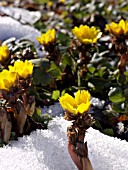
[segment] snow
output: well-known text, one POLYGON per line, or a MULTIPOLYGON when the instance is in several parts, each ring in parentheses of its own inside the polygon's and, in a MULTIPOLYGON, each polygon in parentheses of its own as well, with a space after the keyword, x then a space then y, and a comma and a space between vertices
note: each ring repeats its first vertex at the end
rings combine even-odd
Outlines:
POLYGON ((17 20, 21 20, 19 21, 24 24, 28 24, 32 25, 38 21, 41 17, 41 13, 38 11, 29 11, 25 9, 8 6, 9 7, 0 6, 0 13, 6 14, 6 15, 11 17, 17 20))
POLYGON ((10 38, 14 37, 17 39, 15 40, 27 39, 33 42, 35 45, 38 56, 41 57, 45 54, 44 53, 41 49, 41 47, 39 43, 37 42, 36 37, 41 35, 41 34, 38 30, 33 27, 29 25, 24 25, 19 22, 16 20, 9 17, 5 16, 4 17, 0 16, 0 41, 4 41, 10 38))
POLYGON ((40 32, 31 26, 27 25, 23 25, 19 22, 18 21, 13 19, 9 17, 4 17, 6 16, 2 17, 0 15, 0 40, 5 40, 11 37, 15 37, 17 39, 26 38, 27 40, 27 38, 32 41, 36 43, 37 46, 38 42, 36 41, 36 37, 40 35, 40 32))
MULTIPOLYGON (((3 148, 0 148, 0 170, 28 170, 77 170, 68 153, 67 148, 67 139, 66 132, 67 126, 71 123, 67 121, 62 117, 55 117, 49 124, 48 130, 37 130, 31 133, 30 136, 24 136, 18 139, 18 141, 10 141, 8 145, 3 148)), ((93 166, 93 170, 127 170, 128 150, 128 145, 125 140, 121 141, 121 140, 113 137, 107 136, 92 128, 90 128, 86 135, 86 139, 88 143, 89 157, 93 166)))

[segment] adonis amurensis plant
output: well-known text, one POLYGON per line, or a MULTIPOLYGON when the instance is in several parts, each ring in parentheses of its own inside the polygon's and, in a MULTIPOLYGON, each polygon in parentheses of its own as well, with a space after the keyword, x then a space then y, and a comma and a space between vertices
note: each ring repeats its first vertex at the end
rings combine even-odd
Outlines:
POLYGON ((74 98, 70 95, 67 93, 64 94, 64 96, 60 97, 59 100, 60 103, 65 112, 65 114, 64 118, 69 121, 72 121, 72 125, 67 128, 68 146, 68 150, 71 157, 74 162, 78 168, 80 170, 92 170, 92 166, 88 157, 88 153, 87 142, 83 142, 85 141, 85 136, 87 129, 93 125, 94 121, 93 117, 89 114, 88 115, 88 111, 91 105, 90 98, 90 94, 88 91, 84 90, 79 90, 75 93, 75 97, 74 98))
POLYGON ((126 64, 128 61, 128 47, 126 41, 128 38, 128 23, 127 19, 125 22, 123 19, 118 22, 120 23, 111 22, 111 23, 106 25, 106 30, 111 33, 112 39, 112 43, 114 44, 115 48, 116 49, 118 54, 119 54, 120 58, 118 65, 118 67, 120 71, 121 75, 122 73, 123 75, 126 70, 126 64))
POLYGON ((90 51, 94 51, 98 48, 96 47, 97 45, 98 39, 101 37, 102 33, 98 28, 93 26, 91 27, 87 26, 89 25, 80 25, 79 27, 75 26, 72 30, 73 36, 73 43, 71 48, 76 50, 78 53, 78 60, 76 61, 78 64, 77 66, 78 70, 78 74, 79 80, 77 81, 81 83, 79 83, 80 85, 88 71, 88 67, 87 66, 90 62, 92 58, 92 52, 90 51))
POLYGON ((1 45, 0 48, 0 64, 2 67, 6 67, 10 61, 11 60, 10 53, 10 52, 7 45, 1 45))
POLYGON ((36 38, 39 43, 43 46, 45 51, 48 52, 47 58, 51 60, 52 61, 53 61, 57 64, 61 63, 60 62, 60 53, 56 39, 56 30, 54 29, 50 29, 52 30, 48 30, 46 33, 40 34, 42 35, 36 38))
POLYGON ((33 121, 32 116, 35 110, 35 101, 34 96, 30 96, 29 93, 29 89, 31 85, 31 81, 33 70, 33 66, 34 66, 31 61, 25 60, 24 62, 22 61, 15 61, 13 66, 8 66, 9 70, 3 69, 3 70, 0 74, 0 123, 1 139, 3 143, 8 143, 9 139, 11 138, 12 132, 14 132, 16 137, 20 136, 24 134, 28 134, 33 130, 37 128, 42 128, 42 124, 37 124, 33 121))

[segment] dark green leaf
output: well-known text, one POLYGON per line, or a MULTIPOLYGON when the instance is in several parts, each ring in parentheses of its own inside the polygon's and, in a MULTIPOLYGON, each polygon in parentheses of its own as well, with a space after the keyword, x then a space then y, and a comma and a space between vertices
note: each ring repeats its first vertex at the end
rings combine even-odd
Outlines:
POLYGON ((62 64, 66 66, 67 65, 71 66, 72 64, 72 58, 69 56, 65 54, 66 55, 63 55, 61 60, 62 64))
POLYGON ((114 135, 114 133, 113 129, 107 128, 102 131, 107 135, 112 136, 114 135))
POLYGON ((122 92, 121 88, 117 87, 118 88, 114 88, 109 92, 108 96, 109 95, 110 102, 111 101, 115 103, 120 102, 122 102, 126 100, 122 93, 122 92))
POLYGON ((49 70, 48 71, 49 74, 54 78, 59 78, 57 79, 61 78, 61 72, 62 74, 60 67, 59 69, 59 65, 58 67, 54 62, 51 62, 51 65, 49 70))
POLYGON ((50 65, 49 60, 45 58, 41 58, 37 59, 31 60, 34 65, 34 67, 39 67, 44 70, 45 70, 49 69, 50 65))
POLYGON ((115 112, 119 113, 123 113, 124 111, 124 103, 120 102, 118 103, 113 103, 112 108, 115 112))
POLYGON ((128 99, 128 88, 124 90, 124 97, 128 99))

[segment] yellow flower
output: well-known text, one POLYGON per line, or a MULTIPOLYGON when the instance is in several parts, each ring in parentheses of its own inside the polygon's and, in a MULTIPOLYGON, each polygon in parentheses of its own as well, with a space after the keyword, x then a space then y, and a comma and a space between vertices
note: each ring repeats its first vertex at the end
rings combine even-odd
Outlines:
POLYGON ((128 21, 125 21, 125 22, 124 35, 127 36, 128 36, 128 21))
POLYGON ((119 23, 111 22, 110 24, 106 24, 106 30, 107 30, 112 34, 116 36, 123 36, 121 35, 127 36, 128 34, 128 21, 120 20, 120 22, 119 23))
POLYGON ((0 90, 7 90, 8 91, 11 87, 15 86, 17 78, 17 73, 15 72, 11 72, 7 70, 2 70, 4 71, 0 72, 0 90))
POLYGON ((90 93, 88 91, 84 90, 78 90, 75 95, 75 98, 74 98, 70 95, 67 93, 65 93, 65 95, 59 98, 59 101, 63 109, 66 110, 71 113, 77 115, 75 114, 80 114, 78 113, 82 114, 88 111, 91 105, 90 98, 90 93))
POLYGON ((55 29, 50 29, 52 30, 49 30, 45 33, 41 35, 41 36, 36 38, 36 39, 40 44, 44 45, 48 45, 55 42, 56 40, 56 33, 55 29))
POLYGON ((52 1, 48 1, 47 4, 49 7, 53 6, 53 2, 52 1))
POLYGON ((65 2, 65 0, 59 0, 59 2, 64 4, 65 2))
POLYGON ((9 57, 10 51, 9 51, 7 46, 5 45, 1 46, 0 47, 0 62, 3 62, 9 57))
POLYGON ((25 79, 29 76, 27 75, 31 75, 33 71, 33 66, 34 66, 31 61, 30 63, 28 60, 25 60, 25 62, 21 61, 16 61, 14 64, 14 66, 8 66, 10 71, 13 72, 17 72, 19 76, 20 77, 25 79))
POLYGON ((97 31, 96 27, 92 27, 90 28, 89 26, 85 25, 80 25, 80 26, 79 28, 75 26, 73 30, 72 31, 73 33, 76 37, 81 43, 86 44, 96 43, 98 38, 100 38, 102 33, 98 30, 97 31))

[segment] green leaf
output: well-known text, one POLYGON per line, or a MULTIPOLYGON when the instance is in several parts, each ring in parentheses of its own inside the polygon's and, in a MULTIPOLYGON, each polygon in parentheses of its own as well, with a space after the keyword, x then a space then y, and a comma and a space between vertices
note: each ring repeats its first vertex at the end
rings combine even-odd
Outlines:
POLYGON ((97 119, 95 122, 95 125, 98 129, 103 130, 101 125, 99 121, 97 119))
POLYGON ((51 83, 51 82, 54 78, 58 78, 58 80, 61 76, 61 71, 59 67, 53 62, 49 63, 49 60, 45 59, 38 59, 31 61, 34 63, 33 78, 33 83, 34 85, 38 85, 42 84, 40 85, 45 86, 51 83))
POLYGON ((53 76, 48 73, 44 71, 40 68, 35 68, 33 72, 33 83, 34 85, 38 85, 42 84, 40 85, 45 86, 49 84, 53 78, 51 77, 53 76))
POLYGON ((37 59, 31 60, 34 65, 34 67, 39 67, 44 70, 48 70, 50 67, 50 63, 48 59, 44 58, 41 58, 37 59))
POLYGON ((118 103, 113 103, 112 108, 115 112, 119 113, 121 113, 119 112, 124 113, 125 109, 124 111, 124 103, 120 102, 118 103))
POLYGON ((126 81, 126 76, 124 74, 120 74, 122 75, 119 75, 118 79, 119 83, 124 84, 126 81))
POLYGON ((42 75, 42 71, 39 69, 37 68, 33 70, 33 84, 35 85, 39 85, 41 81, 42 75))
POLYGON ((43 4, 48 2, 48 0, 33 0, 34 2, 42 5, 43 4))
POLYGON ((60 96, 60 91, 58 90, 54 90, 52 94, 52 99, 57 100, 60 96))
POLYGON ((106 67, 102 67, 98 70, 97 75, 98 76, 102 78, 106 73, 106 67))
POLYGON ((41 114, 41 109, 36 107, 36 112, 39 117, 41 114))
POLYGON ((114 132, 113 129, 107 128, 102 131, 107 135, 112 136, 114 136, 114 132))
POLYGON ((114 88, 109 92, 108 96, 109 95, 110 102, 111 101, 115 103, 120 102, 122 102, 126 100, 122 93, 122 91, 120 87, 116 87, 118 88, 114 88))
POLYGON ((126 77, 126 84, 128 81, 128 72, 124 72, 124 74, 126 77))
POLYGON ((61 92, 61 96, 63 96, 65 93, 65 89, 61 92))
POLYGON ((106 67, 102 67, 100 70, 100 77, 102 78, 106 73, 106 67))
POLYGON ((45 124, 46 128, 50 120, 52 120, 52 118, 49 114, 45 113, 45 114, 42 113, 40 108, 36 108, 34 113, 32 117, 35 122, 41 123, 45 124))
MULTIPOLYGON (((65 34, 66 33, 59 32, 58 35, 58 40, 60 40, 62 46, 61 45, 60 50, 62 50, 62 47, 66 47, 69 45, 71 40, 70 37, 65 34)), ((68 20, 67 19, 67 21, 68 21, 68 20)), ((69 21, 70 23, 70 20, 69 21)))
POLYGON ((53 62, 51 62, 51 65, 49 70, 48 71, 49 74, 54 78, 59 78, 57 79, 61 78, 61 73, 62 75, 61 69, 58 67, 60 66, 58 66, 53 62))
POLYGON ((128 89, 127 87, 124 91, 124 97, 128 99, 128 89))
POLYGON ((62 64, 66 66, 67 65, 71 66, 72 64, 72 58, 69 56, 65 54, 66 55, 63 55, 61 60, 62 64))
POLYGON ((42 74, 41 81, 40 81, 42 86, 46 86, 46 85, 50 84, 53 79, 52 75, 49 74, 45 72, 43 73, 42 74))
POLYGON ((96 70, 95 67, 91 66, 89 68, 88 66, 88 71, 93 74, 95 71, 96 70))
POLYGON ((90 81, 91 85, 92 83, 94 87, 95 87, 96 91, 100 92, 104 89, 109 87, 111 85, 111 81, 110 81, 106 79, 102 79, 98 77, 93 77, 90 81))

